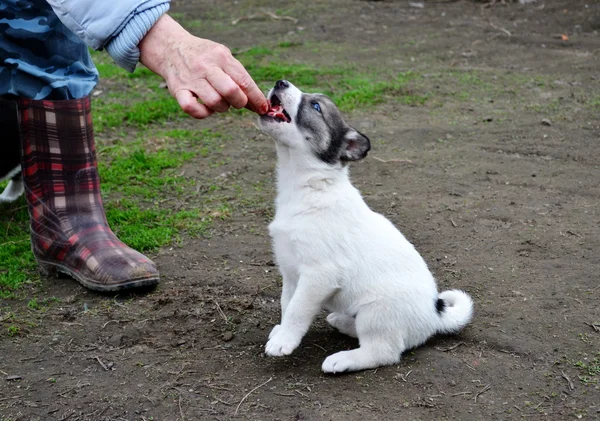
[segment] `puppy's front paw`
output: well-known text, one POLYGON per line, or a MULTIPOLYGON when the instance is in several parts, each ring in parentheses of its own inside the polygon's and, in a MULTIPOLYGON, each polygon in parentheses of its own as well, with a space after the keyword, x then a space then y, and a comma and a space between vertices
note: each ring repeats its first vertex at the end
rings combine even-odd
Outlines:
POLYGON ((271 331, 269 335, 268 339, 271 339, 277 332, 280 328, 282 326, 278 325, 275 325, 271 331))
POLYGON ((343 351, 332 355, 326 358, 322 365, 322 371, 326 373, 333 373, 331 374, 339 373, 347 371, 352 371, 353 361, 348 355, 348 351, 343 351))
POLYGON ((300 342, 300 340, 289 334, 281 330, 280 325, 276 325, 272 330, 265 348, 265 353, 270 356, 275 357, 289 355, 296 349, 300 342))

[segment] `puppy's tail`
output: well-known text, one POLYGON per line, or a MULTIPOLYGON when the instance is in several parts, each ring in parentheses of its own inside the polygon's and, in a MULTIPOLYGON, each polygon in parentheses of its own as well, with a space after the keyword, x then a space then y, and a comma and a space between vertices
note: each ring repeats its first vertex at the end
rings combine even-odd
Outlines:
POLYGON ((444 333, 453 333, 457 332, 466 326, 472 318, 473 314, 473 301, 470 296, 461 290, 448 290, 439 294, 436 304, 436 310, 440 318, 440 327, 437 332, 444 333))

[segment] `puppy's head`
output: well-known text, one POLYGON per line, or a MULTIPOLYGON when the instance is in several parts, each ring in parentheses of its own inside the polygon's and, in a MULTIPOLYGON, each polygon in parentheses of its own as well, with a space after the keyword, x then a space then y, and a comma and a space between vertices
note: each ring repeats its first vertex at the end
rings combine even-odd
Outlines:
POLYGON ((280 144, 292 149, 296 149, 309 159, 315 159, 330 166, 344 166, 346 162, 359 160, 365 157, 370 149, 370 142, 368 138, 347 124, 343 119, 340 111, 327 95, 303 93, 290 82, 283 80, 278 80, 268 95, 270 109, 268 113, 260 117, 259 124, 262 131, 270 135, 280 144))

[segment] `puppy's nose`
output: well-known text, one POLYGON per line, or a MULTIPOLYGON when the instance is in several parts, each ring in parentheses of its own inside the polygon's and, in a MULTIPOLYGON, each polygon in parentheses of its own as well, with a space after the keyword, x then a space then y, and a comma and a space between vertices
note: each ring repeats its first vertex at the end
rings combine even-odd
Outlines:
POLYGON ((275 88, 278 89, 284 89, 289 87, 290 85, 288 81, 284 80, 278 80, 275 84, 275 88))

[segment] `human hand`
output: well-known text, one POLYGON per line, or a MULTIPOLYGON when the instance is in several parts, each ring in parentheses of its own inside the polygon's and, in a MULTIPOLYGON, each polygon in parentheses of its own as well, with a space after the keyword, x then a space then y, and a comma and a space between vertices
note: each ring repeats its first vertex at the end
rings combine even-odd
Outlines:
POLYGON ((216 112, 225 112, 232 106, 237 109, 245 107, 259 114, 265 114, 268 110, 267 100, 243 66, 231 53, 227 47, 212 41, 196 37, 189 33, 168 15, 163 15, 140 42, 139 47, 141 53, 140 61, 152 71, 162 76, 165 80, 172 96, 176 98, 182 110, 191 116, 200 119, 205 118, 216 112))

